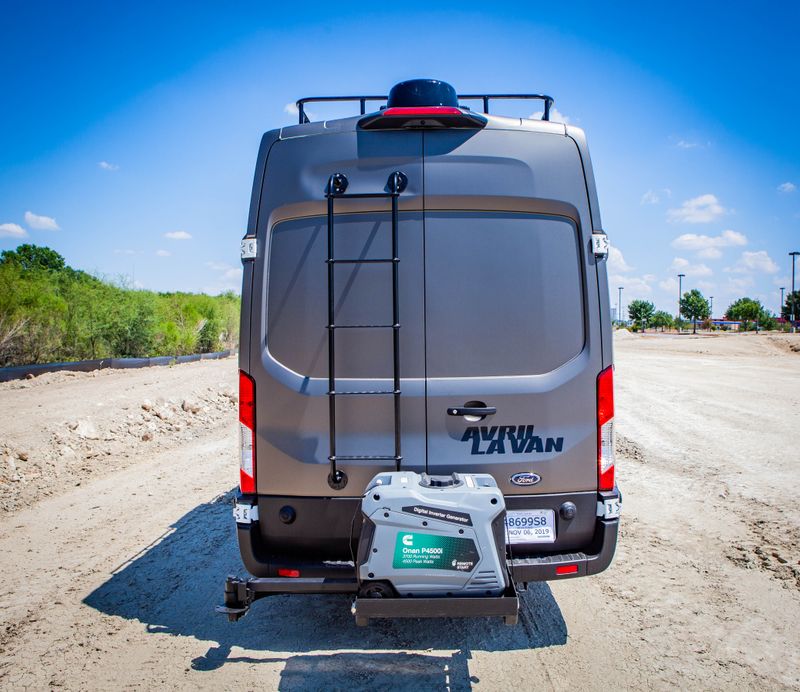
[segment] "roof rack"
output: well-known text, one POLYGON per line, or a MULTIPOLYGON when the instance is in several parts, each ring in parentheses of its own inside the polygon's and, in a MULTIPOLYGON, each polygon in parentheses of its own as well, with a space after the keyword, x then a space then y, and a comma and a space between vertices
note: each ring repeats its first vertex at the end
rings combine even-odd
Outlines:
MULTIPOLYGON (((458 100, 481 100, 483 105, 483 112, 488 114, 490 100, 541 100, 544 104, 542 120, 549 121, 551 108, 555 105, 553 97, 542 94, 458 94, 458 100)), ((326 96, 301 98, 296 103, 298 110, 300 124, 311 122, 305 110, 305 105, 309 103, 328 102, 359 102, 361 115, 365 115, 367 102, 374 102, 387 101, 388 96, 370 95, 362 95, 360 96, 326 96)))

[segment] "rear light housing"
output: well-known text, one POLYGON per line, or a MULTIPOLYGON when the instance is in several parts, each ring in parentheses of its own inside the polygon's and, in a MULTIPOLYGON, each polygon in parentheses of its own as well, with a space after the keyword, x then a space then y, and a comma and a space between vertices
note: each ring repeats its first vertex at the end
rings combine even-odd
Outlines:
POLYGON ((601 492, 614 490, 615 480, 614 419, 613 369, 613 365, 603 370, 597 377, 597 447, 598 469, 598 488, 601 492))
POLYGON ((487 118, 465 108, 437 105, 435 106, 422 106, 388 107, 378 112, 369 114, 360 119, 358 125, 360 129, 444 129, 448 128, 479 129, 485 127, 488 122, 487 118))
POLYGON ((256 420, 255 409, 255 382, 246 372, 239 371, 239 412, 241 457, 240 462, 240 489, 242 493, 251 494, 256 492, 256 462, 255 439, 256 420))

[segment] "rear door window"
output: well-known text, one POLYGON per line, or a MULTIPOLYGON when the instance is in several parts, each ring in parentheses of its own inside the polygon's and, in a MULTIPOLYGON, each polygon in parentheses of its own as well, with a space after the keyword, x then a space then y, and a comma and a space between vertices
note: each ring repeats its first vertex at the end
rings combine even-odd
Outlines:
POLYGON ((561 366, 581 352, 585 340, 582 262, 578 230, 573 222, 565 217, 501 212, 444 212, 425 212, 425 231, 427 376, 435 378, 458 378, 520 376, 547 373, 561 366))

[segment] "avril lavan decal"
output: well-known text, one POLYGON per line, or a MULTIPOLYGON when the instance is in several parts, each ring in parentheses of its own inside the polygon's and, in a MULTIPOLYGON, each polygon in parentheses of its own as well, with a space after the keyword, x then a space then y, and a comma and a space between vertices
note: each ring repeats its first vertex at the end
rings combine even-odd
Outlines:
POLYGON ((512 454, 525 453, 542 453, 561 452, 563 448, 564 437, 542 437, 534 434, 534 425, 512 425, 508 426, 473 426, 465 429, 461 442, 471 442, 471 455, 498 454, 504 454, 510 449, 512 454))

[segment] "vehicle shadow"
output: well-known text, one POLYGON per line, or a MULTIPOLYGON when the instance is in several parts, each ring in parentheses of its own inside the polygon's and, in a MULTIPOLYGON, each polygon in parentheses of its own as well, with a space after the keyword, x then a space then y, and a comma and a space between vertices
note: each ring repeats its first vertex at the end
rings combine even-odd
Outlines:
POLYGON ((280 689, 290 690, 319 688, 320 674, 326 677, 325 689, 350 688, 363 686, 468 689, 471 685, 467 663, 473 651, 519 651, 566 644, 567 627, 547 583, 532 584, 521 600, 520 623, 514 627, 505 626, 500 619, 421 619, 377 620, 367 627, 357 627, 350 612, 350 595, 274 596, 257 601, 245 618, 234 624, 214 611, 214 606, 222 602, 223 584, 227 574, 244 574, 237 547, 230 506, 233 490, 213 501, 199 505, 179 519, 164 536, 117 568, 107 581, 84 599, 85 604, 103 613, 142 622, 149 632, 188 636, 212 643, 206 654, 186 663, 199 672, 214 670, 228 664, 285 661, 280 689), (451 655, 413 653, 427 650, 456 652, 451 655), (247 650, 248 656, 231 656, 233 648, 247 650), (323 654, 278 656, 282 652, 323 654))

